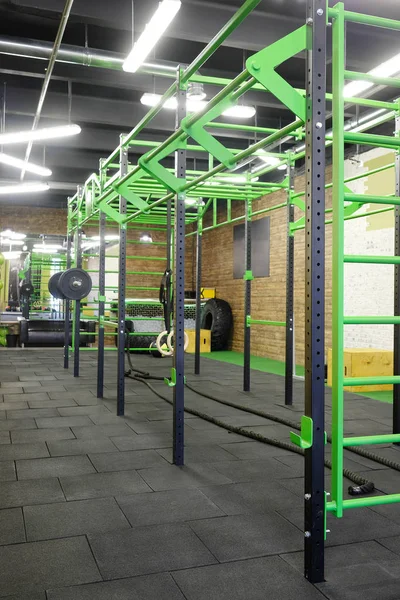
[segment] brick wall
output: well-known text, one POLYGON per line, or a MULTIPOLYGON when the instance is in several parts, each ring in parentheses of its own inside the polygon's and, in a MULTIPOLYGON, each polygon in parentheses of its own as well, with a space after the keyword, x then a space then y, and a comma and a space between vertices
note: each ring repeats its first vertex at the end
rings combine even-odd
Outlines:
POLYGON ((31 234, 55 234, 66 235, 67 227, 67 212, 65 209, 45 208, 39 208, 24 206, 17 206, 13 207, 12 204, 9 206, 0 205, 0 230, 9 228, 22 233, 31 234))
MULTIPOLYGON (((234 329, 231 349, 237 351, 243 351, 244 325, 244 282, 233 278, 233 225, 227 225, 203 234, 203 264, 202 285, 217 288, 217 297, 229 302, 232 308, 234 319, 234 329)), ((252 304, 251 317, 259 319, 285 321, 286 285, 286 209, 282 208, 259 216, 254 219, 270 216, 270 276, 265 278, 256 278, 252 283, 252 304)), ((295 318, 296 360, 298 364, 304 362, 304 260, 305 252, 304 231, 298 231, 295 236, 295 318)), ((279 360, 284 360, 285 352, 285 329, 281 327, 259 326, 252 326, 251 353, 258 356, 266 356, 279 360)), ((331 261, 330 257, 331 235, 331 225, 326 227, 326 293, 327 297, 326 310, 327 327, 326 336, 326 348, 331 345, 331 261)), ((273 206, 285 201, 286 191, 280 191, 253 202, 253 211, 273 206)), ((232 205, 232 217, 241 216, 244 211, 244 203, 236 200, 232 205)), ((296 178, 295 187, 296 191, 304 190, 304 175, 296 178)), ((218 222, 223 222, 226 218, 225 210, 219 210, 218 222)), ((326 201, 327 206, 331 206, 331 193, 328 189, 326 201)), ((204 220, 204 227, 210 225, 211 214, 204 220)), ((331 177, 330 167, 327 171, 327 182, 331 177)))

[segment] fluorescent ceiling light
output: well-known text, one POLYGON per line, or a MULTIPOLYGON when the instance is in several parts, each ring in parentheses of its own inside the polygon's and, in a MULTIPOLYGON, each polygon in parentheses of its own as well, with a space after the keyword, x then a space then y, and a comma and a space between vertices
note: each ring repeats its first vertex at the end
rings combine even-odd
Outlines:
POLYGON ((287 169, 287 164, 285 163, 281 164, 277 167, 278 170, 282 170, 282 171, 287 169))
POLYGON ((14 240, 0 237, 0 244, 3 245, 9 245, 20 246, 24 245, 24 242, 21 240, 14 240))
POLYGON ((35 250, 38 249, 61 249, 63 245, 59 244, 50 244, 52 243, 47 244, 41 243, 43 244, 34 244, 33 247, 35 250))
POLYGON ((4 164, 24 170, 41 176, 48 177, 52 176, 52 171, 48 168, 25 161, 9 155, 8 154, 0 153, 0 163, 4 164))
MULTIPOLYGON (((107 241, 119 240, 120 239, 119 235, 106 235, 105 238, 106 242, 107 241)), ((92 236, 94 237, 87 238, 86 241, 92 241, 90 240, 96 241, 100 241, 100 236, 92 236)))
POLYGON ((37 183, 33 182, 29 183, 25 183, 8 185, 0 185, 0 195, 9 194, 16 194, 29 193, 40 192, 49 190, 49 185, 44 183, 37 183))
POLYGON ((164 0, 160 2, 156 11, 142 33, 139 38, 134 44, 130 53, 123 64, 123 70, 129 72, 135 73, 146 59, 175 17, 181 6, 181 0, 164 0))
POLYGON ((246 175, 236 175, 232 174, 232 175, 225 176, 221 176, 218 178, 221 182, 228 183, 236 183, 234 184, 243 183, 248 183, 257 182, 259 179, 259 177, 251 177, 251 179, 248 179, 246 175))
POLYGON ((187 98, 192 100, 199 101, 203 100, 206 98, 206 94, 204 90, 204 87, 202 83, 195 82, 191 82, 188 84, 187 93, 187 98))
POLYGON ((20 257, 20 252, 18 251, 5 251, 7 252, 2 252, 3 257, 7 260, 15 259, 20 257))
POLYGON ((14 240, 19 239, 24 239, 26 238, 26 234, 20 233, 15 232, 10 229, 3 230, 5 231, 0 232, 0 236, 9 238, 14 240))
POLYGON ((59 251, 55 248, 52 248, 44 246, 45 247, 39 248, 34 248, 34 252, 36 253, 45 254, 55 254, 59 251))
POLYGON ((204 206, 204 201, 202 198, 186 197, 185 200, 185 205, 188 206, 204 206))
POLYGON ((13 144, 24 143, 32 141, 37 141, 66 137, 79 134, 81 130, 80 126, 75 124, 70 124, 70 125, 23 131, 4 133, 0 134, 0 144, 13 144))
POLYGON ((265 153, 266 154, 262 154, 258 155, 258 159, 259 158, 266 164, 270 166, 275 166, 279 165, 281 161, 280 160, 278 157, 271 156, 265 153))
POLYGON ((229 108, 225 110, 222 114, 229 117, 241 119, 248 119, 253 117, 256 113, 256 109, 252 106, 241 105, 237 105, 229 108))
MULTIPOLYGON (((247 119, 253 117, 256 111, 255 107, 244 105, 237 105, 225 110, 222 114, 224 116, 230 116, 230 117, 247 119)), ((189 113, 198 112, 204 109, 207 104, 207 102, 203 100, 195 99, 188 97, 186 106, 189 113)), ((158 104, 162 96, 159 94, 145 92, 140 99, 141 103, 146 106, 153 107, 158 104)), ((177 106, 177 100, 175 96, 166 100, 163 105, 163 108, 171 110, 176 110, 177 106)))
MULTIPOLYGON (((379 65, 368 72, 369 75, 374 75, 380 77, 392 77, 400 72, 400 54, 397 55, 379 65)), ((368 81, 356 80, 357 81, 352 81, 344 86, 344 97, 348 98, 356 96, 376 85, 372 82, 368 81)))
POLYGON ((145 243, 151 243, 153 242, 152 238, 150 234, 145 233, 140 236, 140 242, 145 243))

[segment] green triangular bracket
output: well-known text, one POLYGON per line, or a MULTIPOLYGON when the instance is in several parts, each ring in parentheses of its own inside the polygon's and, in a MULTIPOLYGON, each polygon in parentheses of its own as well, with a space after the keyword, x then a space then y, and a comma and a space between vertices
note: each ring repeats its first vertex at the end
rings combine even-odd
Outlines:
POLYGON ((246 62, 246 68, 251 75, 304 122, 306 121, 306 99, 275 71, 277 67, 290 58, 296 55, 307 48, 307 24, 298 29, 264 49, 249 58, 246 62))
POLYGON ((99 210, 103 212, 114 221, 118 223, 118 224, 122 224, 125 218, 125 215, 121 215, 118 210, 115 209, 111 206, 107 204, 107 199, 105 199, 98 203, 98 206, 99 210))
MULTIPOLYGON (((186 138, 180 137, 168 144, 166 148, 160 152, 153 158, 149 159, 148 157, 153 150, 145 154, 139 158, 138 163, 142 170, 149 174, 165 187, 174 193, 178 193, 181 187, 185 184, 185 180, 179 179, 160 164, 160 161, 168 156, 173 152, 187 148, 186 147, 186 138)), ((139 179, 142 175, 139 171, 134 178, 133 181, 139 179)))
POLYGON ((117 184, 112 186, 117 193, 122 196, 129 202, 137 208, 145 212, 148 208, 148 203, 144 200, 129 188, 130 182, 125 182, 119 185, 117 184))
POLYGON ((208 111, 192 125, 188 124, 193 115, 190 115, 181 121, 181 128, 194 140, 227 168, 231 168, 236 165, 235 155, 205 129, 206 124, 212 121, 221 115, 223 111, 235 104, 228 96, 208 111))

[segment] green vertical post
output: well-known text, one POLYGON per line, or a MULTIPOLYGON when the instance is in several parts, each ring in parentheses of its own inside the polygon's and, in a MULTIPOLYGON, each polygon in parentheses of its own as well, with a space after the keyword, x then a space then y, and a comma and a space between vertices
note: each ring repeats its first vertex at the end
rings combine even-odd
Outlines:
POLYGON ((332 500, 336 505, 336 517, 342 517, 343 513, 343 428, 344 406, 343 381, 344 375, 344 328, 343 324, 344 312, 344 100, 345 38, 344 4, 339 2, 336 6, 337 16, 332 25, 333 45, 333 64, 332 69, 333 107, 333 205, 332 238, 332 500))

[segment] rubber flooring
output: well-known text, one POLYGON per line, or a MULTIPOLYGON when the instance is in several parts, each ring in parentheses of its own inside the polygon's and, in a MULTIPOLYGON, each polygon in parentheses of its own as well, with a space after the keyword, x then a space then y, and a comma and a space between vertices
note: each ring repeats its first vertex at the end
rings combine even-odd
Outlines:
MULTIPOLYGON (((127 378, 125 417, 116 417, 116 357, 112 352, 106 355, 105 392, 103 401, 96 398, 97 372, 96 353, 82 353, 80 378, 63 369, 62 350, 0 350, 0 598, 11 600, 297 600, 400 600, 400 505, 350 510, 343 519, 328 518, 325 582, 314 587, 303 578, 303 458, 285 449, 256 442, 187 413, 185 419, 185 467, 172 465, 172 408, 144 385, 127 378)), ((193 357, 186 356, 187 380, 197 389, 238 404, 269 412, 298 422, 303 411, 303 382, 295 381, 295 406, 284 407, 283 377, 252 370, 252 391, 243 394, 241 367, 203 358, 201 376, 193 376, 193 357)), ((186 389, 185 404, 234 426, 288 442, 290 428, 204 398, 186 389)), ((391 406, 368 398, 346 394, 345 431, 352 436, 390 432, 391 406)), ((363 457, 346 453, 346 466, 375 482, 379 494, 400 492, 400 473, 363 457)), ((159 376, 169 376, 171 360, 137 356, 134 364, 159 376)), ((389 445, 373 450, 400 463, 400 449, 389 445)), ((331 421, 330 389, 326 389, 326 420, 328 432, 331 421)), ((172 390, 159 381, 155 389, 172 399, 172 390)), ((326 488, 331 487, 327 469, 326 488)))

